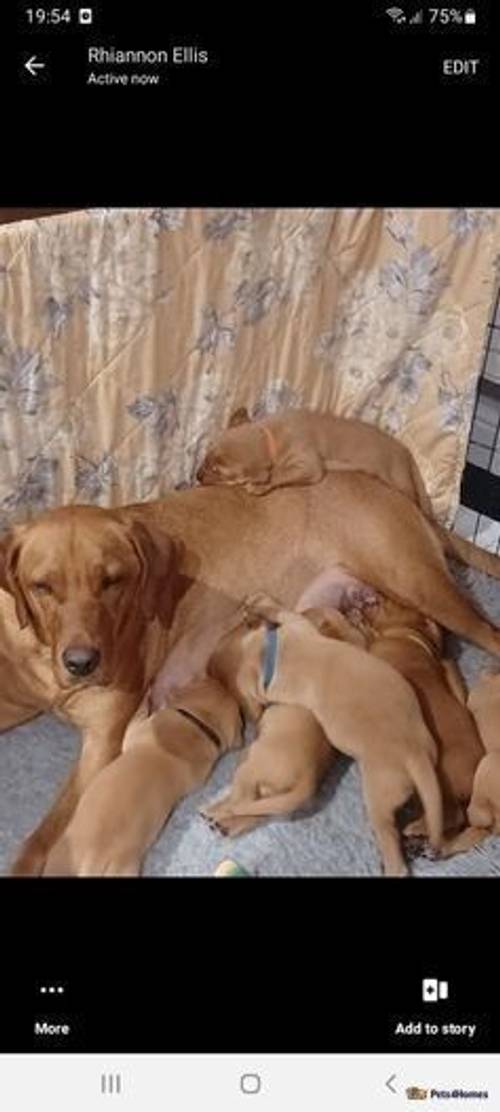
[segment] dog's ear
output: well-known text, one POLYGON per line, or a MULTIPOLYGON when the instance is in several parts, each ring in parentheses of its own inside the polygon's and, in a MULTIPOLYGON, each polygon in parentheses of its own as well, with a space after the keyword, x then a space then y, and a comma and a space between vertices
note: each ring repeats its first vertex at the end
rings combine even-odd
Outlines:
POLYGON ((15 601, 16 613, 21 629, 27 626, 31 616, 28 604, 23 591, 17 572, 18 563, 24 529, 22 526, 18 526, 0 539, 0 587, 12 595, 15 601))
POLYGON ((141 565, 142 573, 143 611, 148 622, 157 616, 166 626, 170 625, 178 598, 178 553, 176 544, 169 536, 153 524, 136 521, 127 523, 127 534, 141 565))
POLYGON ((240 407, 233 413, 229 420, 228 428, 236 427, 243 424, 250 423, 250 417, 246 408, 244 407, 240 407))

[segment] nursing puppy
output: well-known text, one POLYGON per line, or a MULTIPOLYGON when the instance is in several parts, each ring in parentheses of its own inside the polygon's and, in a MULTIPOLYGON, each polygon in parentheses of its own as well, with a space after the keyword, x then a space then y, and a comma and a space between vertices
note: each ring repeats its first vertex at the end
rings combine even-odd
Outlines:
MULTIPOLYGON (((474 720, 466 706, 467 694, 463 681, 454 661, 442 658, 443 638, 439 625, 413 608, 407 607, 373 591, 372 587, 354 577, 340 565, 328 568, 311 582, 298 600, 297 609, 302 611, 308 606, 338 606, 363 634, 370 652, 393 666, 410 682, 418 697, 424 719, 438 746, 438 774, 444 794, 446 826, 450 829, 463 825, 466 806, 470 800, 475 771, 484 752, 474 720)), ((420 835, 425 833, 425 824, 418 820, 407 828, 406 833, 420 835)))
POLYGON ((247 600, 247 611, 252 619, 254 614, 280 626, 274 631, 265 626, 250 629, 244 622, 223 638, 209 662, 209 672, 226 685, 232 694, 254 710, 256 718, 269 703, 296 705, 297 701, 314 715, 333 747, 358 760, 362 777, 365 801, 387 875, 402 876, 408 873, 395 823, 395 812, 416 789, 422 801, 433 846, 440 847, 442 832, 442 801, 434 767, 437 760, 435 743, 423 720, 418 701, 410 686, 392 667, 356 646, 322 636, 304 615, 282 609, 278 602, 259 594, 247 600))
POLYGON ((0 542, 0 729, 8 729, 48 709, 70 722, 81 734, 81 751, 47 814, 25 841, 14 865, 15 875, 41 875, 49 852, 64 831, 88 785, 121 751, 125 729, 152 682, 155 710, 168 703, 172 691, 203 675, 208 657, 232 619, 242 598, 259 589, 279 596, 292 607, 312 577, 333 563, 340 563, 384 593, 419 610, 451 630, 499 656, 500 631, 459 592, 446 566, 445 553, 458 551, 471 565, 500 578, 500 558, 438 528, 406 497, 375 477, 356 471, 336 471, 315 485, 281 488, 260 499, 238 487, 202 487, 169 493, 163 500, 110 510, 86 504, 55 508, 5 534, 0 542))
MULTIPOLYGON (((438 774, 443 792, 446 829, 460 828, 465 820, 465 809, 471 797, 475 771, 485 753, 472 715, 464 704, 459 673, 452 661, 442 661, 443 637, 438 625, 415 610, 380 596, 379 601, 363 610, 362 626, 368 637, 369 651, 378 658, 390 664, 411 684, 417 695, 424 719, 437 744, 438 750, 438 774)), ((417 823, 408 828, 406 832, 414 834, 423 833, 421 825, 417 823)))
POLYGON ((350 469, 369 472, 401 491, 418 504, 425 514, 431 514, 431 505, 417 466, 409 450, 399 441, 376 427, 360 421, 302 409, 291 409, 284 413, 251 423, 246 410, 240 409, 234 414, 229 427, 208 453, 197 473, 198 480, 205 485, 221 484, 242 485, 250 492, 261 495, 281 486, 312 484, 319 482, 329 470, 350 469))
POLYGON ((288 814, 306 805, 316 794, 323 779, 334 763, 334 752, 321 727, 312 714, 303 707, 276 704, 267 708, 262 715, 256 740, 250 745, 237 770, 229 792, 217 802, 202 809, 200 813, 210 824, 221 832, 232 836, 241 834, 251 829, 261 821, 279 815, 288 814))
POLYGON ((241 718, 238 704, 214 679, 206 679, 190 685, 178 694, 171 707, 147 718, 143 708, 131 722, 125 736, 123 753, 94 779, 83 796, 65 833, 49 856, 43 875, 102 876, 139 876, 144 856, 157 837, 173 809, 184 796, 204 783, 221 754, 241 744, 241 718))
MULTIPOLYGON (((263 819, 292 812, 306 805, 316 794, 323 779, 334 763, 334 752, 316 718, 305 707, 277 704, 268 707, 261 716, 257 736, 243 756, 229 791, 217 802, 202 809, 201 814, 213 826, 228 835, 239 835, 251 829, 263 819)), ((324 635, 364 646, 365 638, 341 614, 333 610, 311 609, 304 614, 324 635)))
POLYGON ((470 825, 455 838, 447 840, 442 846, 442 856, 448 857, 453 854, 466 851, 480 842, 490 834, 500 834, 500 674, 485 674, 471 690, 469 695, 468 706, 474 718, 486 752, 479 765, 475 775, 471 800, 467 813, 468 820, 470 825))

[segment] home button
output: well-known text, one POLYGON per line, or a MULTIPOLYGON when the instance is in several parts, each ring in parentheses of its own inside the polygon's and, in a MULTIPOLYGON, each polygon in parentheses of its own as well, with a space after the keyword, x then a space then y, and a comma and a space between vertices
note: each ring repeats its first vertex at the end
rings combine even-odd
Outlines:
POLYGON ((240 1079, 240 1088, 243 1093, 249 1095, 255 1095, 261 1091, 262 1084, 260 1076, 255 1073, 249 1073, 241 1075, 240 1079))

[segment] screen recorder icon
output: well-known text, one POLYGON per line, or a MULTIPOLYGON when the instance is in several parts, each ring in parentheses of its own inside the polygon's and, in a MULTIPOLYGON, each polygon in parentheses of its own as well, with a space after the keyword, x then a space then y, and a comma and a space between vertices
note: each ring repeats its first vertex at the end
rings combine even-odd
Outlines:
POLYGON ((448 999, 449 991, 449 985, 447 981, 438 981, 437 979, 425 978, 422 982, 422 999, 426 1002, 435 1002, 448 999))

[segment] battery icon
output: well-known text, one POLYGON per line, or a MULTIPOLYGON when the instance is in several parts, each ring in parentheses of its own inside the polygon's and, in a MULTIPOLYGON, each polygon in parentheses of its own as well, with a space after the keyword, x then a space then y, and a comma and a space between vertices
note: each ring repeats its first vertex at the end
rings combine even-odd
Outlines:
POLYGON ((476 23, 476 13, 474 9, 467 9, 464 14, 464 20, 465 24, 471 25, 476 23))

